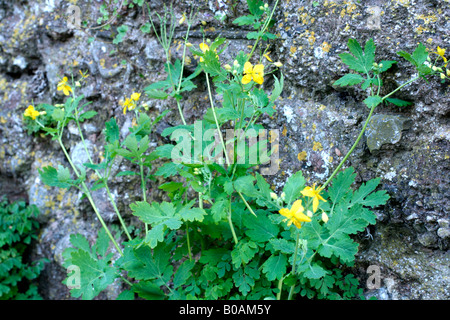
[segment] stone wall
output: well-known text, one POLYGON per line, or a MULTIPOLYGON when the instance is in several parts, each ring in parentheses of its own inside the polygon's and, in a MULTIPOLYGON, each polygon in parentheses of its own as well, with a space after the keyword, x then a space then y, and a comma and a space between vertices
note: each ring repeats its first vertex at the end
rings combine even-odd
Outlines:
MULTIPOLYGON (((61 251, 69 245, 69 234, 77 232, 94 238, 99 224, 89 206, 75 190, 57 190, 44 186, 39 179, 38 169, 45 165, 65 163, 64 156, 56 144, 41 136, 29 136, 22 122, 23 111, 31 103, 61 103, 64 99, 55 87, 62 75, 88 70, 87 84, 81 89, 92 109, 100 112, 96 118, 84 124, 83 129, 93 151, 101 151, 103 122, 115 116, 124 136, 132 122, 131 115, 122 115, 119 100, 164 77, 163 60, 164 53, 153 34, 144 34, 138 29, 148 21, 148 12, 142 8, 120 9, 121 16, 109 30, 79 30, 68 28, 65 13, 69 5, 79 6, 82 19, 94 24, 99 15, 100 1, 25 0, 19 1, 0 0, 0 194, 7 194, 10 199, 26 199, 40 208, 42 228, 38 243, 34 243, 34 257, 45 256, 51 260, 41 278, 42 296, 47 299, 70 299, 68 289, 60 283, 66 272, 61 266, 61 251), (118 45, 112 43, 116 28, 122 24, 130 26, 123 42, 118 45)), ((385 86, 389 91, 412 78, 414 71, 408 62, 396 55, 399 50, 412 52, 420 41, 433 51, 439 46, 450 51, 450 4, 449 0, 329 1, 280 1, 273 32, 279 37, 269 42, 271 59, 282 61, 285 87, 274 117, 260 120, 266 127, 280 129, 281 170, 270 182, 279 189, 288 176, 301 169, 311 181, 323 183, 352 145, 368 113, 362 101, 367 93, 359 89, 336 88, 331 84, 347 72, 346 66, 340 62, 339 53, 346 52, 348 38, 355 38, 361 43, 374 38, 379 60, 398 60, 397 64, 385 76, 385 86)), ((375 265, 380 268, 383 281, 380 289, 366 292, 381 299, 450 299, 449 219, 450 109, 449 85, 434 78, 428 82, 422 80, 406 87, 396 96, 414 103, 409 107, 379 106, 364 138, 346 163, 356 168, 358 183, 381 176, 382 188, 388 191, 391 198, 386 206, 377 210, 378 224, 357 237, 362 246, 354 270, 365 284, 367 266, 375 265)), ((190 41, 194 44, 201 43, 200 21, 206 21, 206 37, 224 36, 231 41, 222 58, 229 63, 238 51, 254 43, 245 38, 246 32, 230 22, 247 11, 246 1, 175 1, 174 9, 178 17, 195 5, 201 8, 190 41), (213 16, 222 12, 228 16, 223 23, 213 16)), ((119 177, 111 186, 121 210, 130 219, 129 205, 139 194, 139 182, 132 177, 119 177)), ((205 84, 198 78, 197 87, 183 103, 187 121, 192 123, 207 107, 205 84)), ((79 161, 86 157, 79 145, 79 135, 70 126, 64 140, 73 157, 79 161)), ((102 191, 93 194, 107 223, 117 223, 113 210, 102 191)), ((161 141, 161 129, 180 123, 176 112, 171 112, 152 136, 155 146, 161 141)), ((176 109, 172 101, 148 101, 150 115, 157 115, 164 109, 176 109)), ((185 31, 180 27, 174 40, 172 55, 178 58, 183 52, 179 43, 185 31)), ((149 191, 150 200, 159 198, 157 180, 149 191)), ((161 12, 163 1, 152 0, 149 8, 161 12)), ((118 288, 113 287, 99 298, 115 298, 118 288)), ((192 55, 186 73, 196 68, 192 55)))

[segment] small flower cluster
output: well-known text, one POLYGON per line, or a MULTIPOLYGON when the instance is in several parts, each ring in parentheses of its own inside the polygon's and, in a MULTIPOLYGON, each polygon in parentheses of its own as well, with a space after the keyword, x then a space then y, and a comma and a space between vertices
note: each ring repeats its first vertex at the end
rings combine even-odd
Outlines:
POLYGON ((126 98, 125 101, 121 101, 120 103, 123 107, 123 113, 125 116, 128 109, 128 111, 133 110, 136 108, 136 104, 140 98, 141 95, 142 94, 134 92, 136 93, 131 94, 130 98, 126 98))
POLYGON ((23 115, 32 119, 32 120, 36 120, 37 117, 41 115, 45 115, 47 113, 44 111, 40 111, 40 112, 35 109, 33 105, 29 105, 27 109, 25 111, 23 115))
POLYGON ((440 67, 436 66, 435 64, 431 65, 431 60, 429 57, 428 60, 424 64, 431 68, 434 72, 439 73, 439 75, 442 80, 449 79, 450 79, 450 69, 447 68, 448 62, 447 57, 446 59, 445 54, 446 50, 442 48, 438 47, 437 48, 436 52, 432 52, 438 55, 443 60, 444 64, 440 67))
MULTIPOLYGON (((302 204, 302 200, 296 200, 290 209, 286 208, 279 209, 279 213, 287 218, 283 221, 287 221, 287 225, 289 226, 293 224, 299 229, 302 227, 301 222, 310 222, 313 215, 317 210, 319 205, 319 201, 327 201, 320 195, 321 189, 319 188, 315 189, 315 184, 311 187, 305 187, 301 192, 302 195, 306 197, 312 198, 312 208, 313 212, 307 210, 305 215, 305 209, 302 204)), ((322 212, 321 220, 325 223, 327 223, 329 218, 325 212, 322 212)), ((271 193, 271 198, 277 201, 277 196, 275 193, 271 193)))

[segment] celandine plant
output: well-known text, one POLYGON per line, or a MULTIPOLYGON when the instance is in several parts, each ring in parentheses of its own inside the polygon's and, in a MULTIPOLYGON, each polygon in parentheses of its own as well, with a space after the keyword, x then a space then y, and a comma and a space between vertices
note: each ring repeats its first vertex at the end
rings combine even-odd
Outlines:
MULTIPOLYGON (((140 105, 141 93, 136 92, 122 102, 123 113, 134 112, 136 123, 124 140, 120 141, 120 130, 114 118, 105 123, 105 154, 100 163, 90 161, 82 166, 75 165, 65 148, 63 138, 64 127, 73 120, 88 154, 80 124, 97 114, 92 111, 84 111, 83 97, 76 94, 77 81, 63 78, 58 87, 68 98, 63 106, 46 105, 30 106, 24 113, 30 132, 43 131, 58 142, 71 167, 45 167, 40 170, 42 181, 51 186, 65 188, 78 188, 90 202, 101 225, 96 242, 92 247, 82 235, 71 235, 72 246, 64 251, 64 264, 70 271, 65 281, 73 297, 92 299, 119 278, 127 286, 118 299, 133 299, 137 296, 147 299, 294 299, 295 295, 324 299, 352 299, 362 295, 356 277, 342 271, 354 263, 359 244, 351 237, 377 221, 372 208, 385 204, 389 197, 385 191, 375 191, 381 179, 368 180, 355 190, 351 189, 356 175, 352 167, 340 170, 361 139, 375 109, 381 102, 404 106, 411 104, 392 96, 403 87, 427 76, 439 75, 444 82, 449 74, 444 50, 438 47, 436 59, 433 64, 426 49, 421 43, 412 55, 402 51, 398 53, 416 67, 418 75, 389 93, 382 95, 382 76, 396 61, 375 61, 375 43, 370 39, 363 49, 356 40, 350 38, 348 45, 350 53, 340 54, 342 61, 353 71, 334 83, 341 86, 360 85, 371 94, 363 102, 371 110, 355 143, 326 182, 320 186, 308 186, 301 170, 289 177, 278 196, 262 175, 275 175, 278 169, 278 130, 267 130, 257 122, 262 115, 273 115, 284 84, 280 61, 273 63, 267 51, 259 42, 275 37, 269 31, 278 2, 271 8, 259 0, 248 0, 250 15, 238 18, 234 22, 240 25, 251 25, 256 30, 247 36, 256 41, 249 53, 240 50, 233 61, 221 61, 221 55, 226 49, 226 38, 205 39, 199 44, 189 43, 189 31, 196 14, 184 15, 178 22, 171 10, 166 9, 163 16, 156 15, 160 26, 158 31, 151 11, 148 27, 153 29, 166 54, 166 79, 146 87, 142 93, 153 99, 170 99, 176 103, 182 125, 165 129, 162 134, 175 141, 150 150, 150 134, 153 127, 168 111, 152 121, 140 105), (142 232, 132 232, 117 207, 108 187, 112 167, 117 157, 123 157, 139 168, 138 172, 126 171, 118 175, 139 175, 143 199, 130 205, 131 213, 142 222, 142 232), (182 106, 184 95, 196 87, 192 80, 197 77, 205 78, 210 106, 202 118, 191 124, 186 122, 182 106), (92 189, 105 188, 123 229, 115 235, 103 220, 91 195, 92 189), (178 182, 166 182, 158 187, 166 192, 170 201, 148 202, 146 198, 147 185, 153 176, 176 177, 178 182), (182 60, 170 61, 170 47, 176 23, 187 24, 182 60), (184 67, 188 49, 198 60, 198 68, 186 77, 184 67), (166 163, 153 171, 152 162, 156 159, 167 159, 166 163), (270 75, 274 79, 272 91, 264 85, 270 75), (110 248, 111 242, 119 256, 115 258, 110 248), (93 175, 97 181, 88 181, 93 175)), ((80 86, 87 75, 81 72, 80 86)))

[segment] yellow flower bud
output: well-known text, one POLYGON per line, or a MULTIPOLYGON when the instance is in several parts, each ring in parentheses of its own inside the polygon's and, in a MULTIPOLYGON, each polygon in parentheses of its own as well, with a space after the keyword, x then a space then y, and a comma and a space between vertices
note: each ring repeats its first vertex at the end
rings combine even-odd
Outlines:
POLYGON ((180 25, 184 23, 186 19, 186 16, 184 12, 180 20, 179 19, 179 23, 180 25))
POLYGON ((202 20, 201 23, 204 27, 207 23, 207 22, 202 20))
POLYGON ((224 66, 225 70, 229 71, 233 68, 228 64, 225 64, 224 66))
POLYGON ((278 197, 274 192, 270 192, 270 196, 273 200, 277 200, 278 198, 278 197))
POLYGON ((278 61, 273 64, 277 67, 280 67, 284 65, 279 61, 278 61))
POLYGON ((313 215, 313 211, 312 213, 309 209, 306 214, 307 214, 307 216, 311 218, 313 215))
POLYGON ((445 78, 445 74, 444 73, 440 73, 440 77, 443 81, 445 78))
POLYGON ((189 48, 193 46, 192 43, 187 42, 186 44, 186 48, 187 47, 189 48))
POLYGON ((450 69, 446 69, 446 74, 449 78, 450 76, 450 69))
POLYGON ((323 222, 326 223, 328 222, 329 218, 325 212, 322 212, 322 216, 321 217, 323 222))

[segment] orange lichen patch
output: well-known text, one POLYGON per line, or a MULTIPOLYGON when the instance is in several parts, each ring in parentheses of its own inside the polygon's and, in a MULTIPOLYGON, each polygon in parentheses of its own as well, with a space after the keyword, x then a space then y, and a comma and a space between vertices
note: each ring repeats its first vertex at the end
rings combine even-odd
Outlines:
POLYGON ((332 46, 326 42, 323 42, 321 46, 322 50, 327 53, 329 52, 332 46))
POLYGON ((319 142, 314 141, 313 144, 313 151, 322 151, 323 149, 323 147, 321 143, 319 142))
POLYGON ((299 161, 303 161, 307 159, 307 152, 305 151, 301 151, 303 152, 298 153, 297 157, 299 161))

